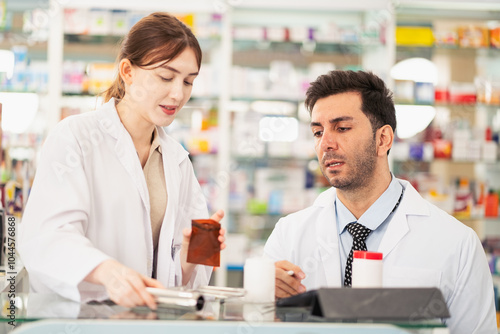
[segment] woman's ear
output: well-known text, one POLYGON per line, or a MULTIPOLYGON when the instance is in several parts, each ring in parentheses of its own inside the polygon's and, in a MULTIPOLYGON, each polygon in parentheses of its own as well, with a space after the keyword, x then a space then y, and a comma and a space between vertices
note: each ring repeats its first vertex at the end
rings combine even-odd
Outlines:
POLYGON ((122 59, 119 64, 118 68, 119 74, 123 81, 126 85, 131 85, 133 81, 133 77, 134 69, 129 59, 122 59))
POLYGON ((387 153, 390 149, 392 146, 394 138, 394 133, 391 126, 389 125, 385 125, 383 126, 377 130, 377 151, 378 155, 387 155, 387 153))

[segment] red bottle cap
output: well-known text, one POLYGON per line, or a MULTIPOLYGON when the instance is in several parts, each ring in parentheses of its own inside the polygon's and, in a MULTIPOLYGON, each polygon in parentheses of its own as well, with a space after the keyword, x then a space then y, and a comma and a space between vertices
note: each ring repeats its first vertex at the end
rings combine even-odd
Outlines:
POLYGON ((354 251, 353 254, 353 258, 363 259, 382 260, 383 258, 383 253, 366 251, 354 251))

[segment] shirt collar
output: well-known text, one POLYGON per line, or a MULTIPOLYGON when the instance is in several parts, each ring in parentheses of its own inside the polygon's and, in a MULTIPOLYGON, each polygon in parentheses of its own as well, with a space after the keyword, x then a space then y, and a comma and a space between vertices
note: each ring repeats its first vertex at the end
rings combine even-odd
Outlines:
POLYGON ((160 152, 158 153, 162 153, 160 139, 157 128, 155 127, 153 132, 151 145, 150 154, 156 149, 160 152))
POLYGON ((391 173, 391 182, 386 190, 357 221, 355 217, 336 195, 335 204, 337 219, 339 226, 339 235, 343 233, 348 224, 356 221, 361 224, 372 230, 374 230, 380 226, 387 218, 391 214, 403 191, 402 186, 391 173))

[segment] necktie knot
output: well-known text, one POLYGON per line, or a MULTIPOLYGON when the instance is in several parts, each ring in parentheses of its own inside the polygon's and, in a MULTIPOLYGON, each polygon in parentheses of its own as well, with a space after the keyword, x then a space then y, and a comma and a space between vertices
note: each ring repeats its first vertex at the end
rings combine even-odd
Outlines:
POLYGON ((351 223, 347 225, 347 229, 352 236, 354 241, 359 241, 364 242, 372 230, 359 223, 355 222, 356 223, 351 223))

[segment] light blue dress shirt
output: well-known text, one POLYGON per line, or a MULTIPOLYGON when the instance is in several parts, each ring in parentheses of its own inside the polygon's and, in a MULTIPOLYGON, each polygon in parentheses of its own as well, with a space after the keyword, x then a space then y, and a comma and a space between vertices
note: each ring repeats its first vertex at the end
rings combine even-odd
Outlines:
POLYGON ((383 237, 391 219, 394 214, 393 210, 402 194, 403 188, 399 181, 391 174, 392 180, 385 192, 382 194, 358 220, 355 217, 345 206, 337 196, 335 200, 335 209, 337 228, 339 235, 339 248, 341 268, 341 280, 343 285, 345 274, 345 268, 348 256, 352 247, 353 240, 351 235, 346 228, 349 223, 357 222, 372 230, 366 241, 367 251, 377 251, 383 237))

